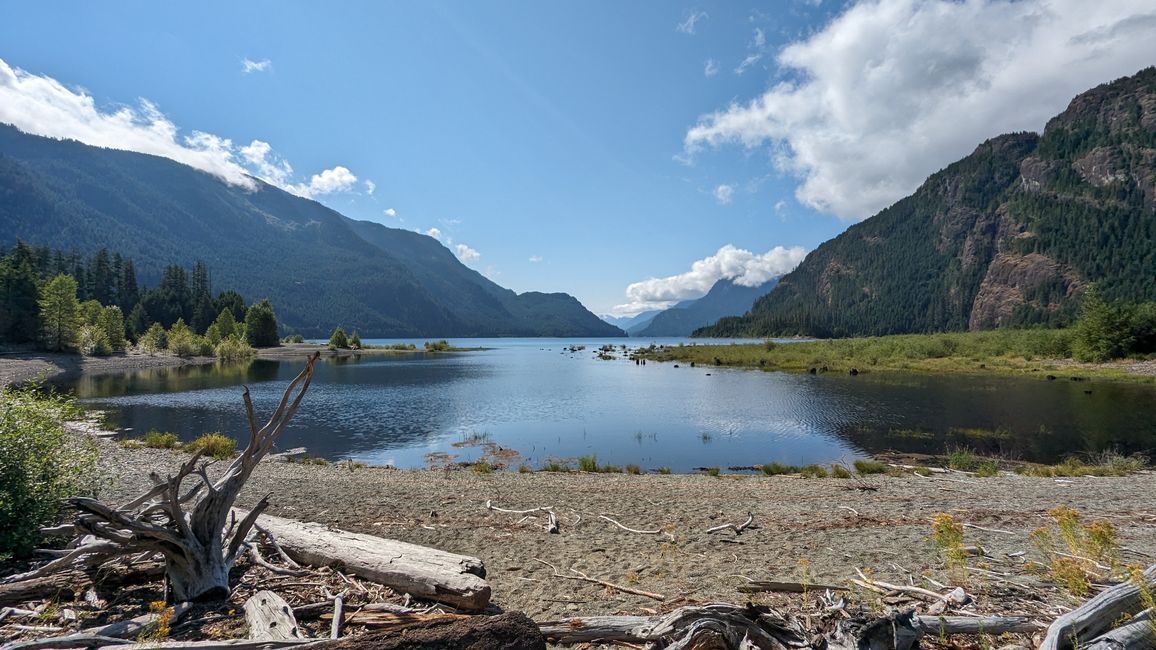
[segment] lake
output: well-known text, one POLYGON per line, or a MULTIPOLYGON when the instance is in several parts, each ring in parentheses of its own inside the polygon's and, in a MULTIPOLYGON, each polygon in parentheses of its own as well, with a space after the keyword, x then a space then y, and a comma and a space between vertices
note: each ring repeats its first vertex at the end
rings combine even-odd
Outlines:
MULTIPOLYGON (((322 360, 301 409, 277 446, 282 449, 304 446, 315 456, 405 467, 473 460, 501 448, 512 468, 596 454, 599 462, 687 472, 700 467, 747 466, 774 461, 795 464, 846 462, 883 450, 935 453, 956 445, 1027 460, 1054 462, 1067 455, 1113 448, 1125 453, 1156 448, 1156 387, 1146 385, 914 374, 813 375, 652 363, 638 366, 619 352, 612 361, 596 358, 600 345, 648 346, 652 339, 453 339, 452 345, 489 348, 463 353, 378 355, 322 360)), ((220 431, 243 440, 246 427, 241 400, 242 384, 250 387, 259 418, 266 417, 305 362, 257 360, 245 364, 193 366, 83 378, 68 385, 85 404, 108 410, 130 437, 152 430, 173 431, 186 441, 208 431, 220 431)), ((660 346, 696 343, 686 339, 654 339, 660 346)))

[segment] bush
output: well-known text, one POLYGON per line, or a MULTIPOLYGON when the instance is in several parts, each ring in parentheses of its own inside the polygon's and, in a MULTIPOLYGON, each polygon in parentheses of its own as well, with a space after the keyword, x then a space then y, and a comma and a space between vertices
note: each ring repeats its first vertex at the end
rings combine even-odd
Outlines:
POLYGON ((77 335, 77 344, 78 350, 82 355, 89 356, 106 356, 110 354, 112 350, 107 337, 105 330, 98 326, 86 324, 81 326, 78 330, 77 335))
POLYGON ((345 333, 341 327, 337 327, 333 332, 328 342, 328 348, 333 350, 340 349, 348 349, 350 345, 345 333))
POLYGON ((26 556, 36 545, 40 527, 57 523, 65 498, 86 492, 90 487, 96 456, 90 441, 71 436, 65 430, 63 424, 66 418, 77 413, 71 404, 59 398, 39 396, 30 392, 6 390, 0 392, 0 560, 26 556))
POLYGON ((825 478, 829 475, 824 467, 815 464, 811 464, 800 469, 799 472, 804 478, 825 478))
POLYGON ((583 456, 578 459, 578 467, 580 471, 594 473, 599 471, 596 455, 592 455, 588 456, 583 456))
POLYGON ((442 352, 450 350, 450 345, 447 340, 443 339, 432 342, 427 341, 424 345, 425 349, 428 351, 442 352))
POLYGON ((166 349, 168 344, 167 339, 167 335, 162 325, 155 321, 140 337, 137 344, 138 348, 143 352, 153 354, 166 349))
POLYGON ((169 432, 161 432, 153 430, 146 433, 140 442, 146 447, 153 448, 174 449, 180 447, 180 442, 178 437, 175 433, 169 432))
POLYGON ((833 478, 844 479, 849 479, 853 477, 852 473, 844 466, 840 464, 831 464, 831 475, 833 478))
POLYGON ((204 455, 221 460, 232 458, 236 453, 237 444, 235 440, 219 433, 206 433, 186 445, 184 449, 192 453, 203 450, 204 455))
POLYGON ((860 475, 883 474, 887 472, 888 468, 886 464, 876 461, 858 459, 853 463, 856 470, 860 475))
POLYGON ((799 472, 799 468, 791 465, 788 465, 777 462, 761 465, 762 472, 769 476, 792 474, 799 472))
POLYGON ((359 349, 362 347, 362 343, 358 333, 355 329, 349 338, 349 346, 354 349, 359 349))
POLYGON ((239 360, 249 358, 256 354, 256 350, 245 340, 235 336, 221 340, 216 347, 214 351, 217 358, 222 360, 229 361, 239 360))

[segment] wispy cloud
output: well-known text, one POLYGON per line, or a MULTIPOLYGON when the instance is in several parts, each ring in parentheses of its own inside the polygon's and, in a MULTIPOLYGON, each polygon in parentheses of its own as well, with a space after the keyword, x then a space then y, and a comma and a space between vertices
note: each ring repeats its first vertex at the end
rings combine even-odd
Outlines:
POLYGON ((465 244, 457 244, 454 249, 457 256, 463 263, 468 265, 478 261, 481 257, 481 254, 476 250, 465 244))
POLYGON ((440 241, 442 237, 442 233, 440 229, 435 227, 427 230, 423 233, 440 241))
POLYGON ((761 255, 727 244, 719 249, 715 254, 694 262, 688 272, 662 278, 654 278, 630 284, 625 291, 628 302, 614 307, 611 312, 616 315, 633 315, 647 310, 665 308, 678 301, 697 298, 706 294, 719 280, 728 279, 742 286, 757 286, 794 269, 806 255, 805 249, 798 247, 786 248, 780 245, 761 255))
POLYGON ((371 196, 373 195, 376 189, 376 184, 374 181, 366 179, 364 182, 365 189, 367 194, 371 196))
POLYGON ((538 263, 542 262, 544 258, 542 256, 538 255, 533 255, 527 260, 531 263, 538 263))
POLYGON ((725 205, 731 203, 733 199, 735 188, 733 185, 725 184, 719 184, 713 191, 713 195, 718 203, 721 205, 725 205))
POLYGON ((242 66, 242 72, 245 74, 250 74, 256 72, 265 72, 271 69, 273 63, 268 59, 263 59, 256 61, 244 57, 241 62, 242 66))
POLYGON ((913 191, 927 175, 970 152, 981 141, 1007 131, 1038 130, 1079 92, 1152 64, 1156 19, 1150 0, 1087 2, 1083 0, 877 0, 853 4, 820 30, 783 48, 775 59, 785 79, 746 103, 735 103, 706 116, 688 129, 684 144, 687 157, 703 148, 735 143, 749 149, 766 146, 778 171, 799 177, 795 196, 803 205, 847 219, 863 219, 913 191))
POLYGON ((702 11, 696 11, 689 14, 686 19, 676 25, 675 29, 679 32, 690 35, 696 34, 697 24, 701 21, 709 17, 707 13, 702 11))
POLYGON ((718 73, 719 69, 719 65, 717 61, 713 59, 708 59, 705 63, 703 72, 705 77, 713 77, 718 73))
POLYGON ((294 168, 277 154, 269 143, 254 139, 247 145, 237 146, 229 139, 194 129, 186 135, 150 101, 142 98, 136 107, 122 105, 104 109, 98 107, 92 96, 80 89, 72 90, 51 77, 32 74, 11 66, 0 58, 0 123, 9 123, 25 133, 55 138, 75 140, 89 145, 161 156, 192 167, 217 177, 230 184, 252 190, 257 188, 254 177, 299 195, 309 197, 351 190, 357 178, 348 168, 339 165, 312 176, 308 183, 293 183, 294 168))
POLYGON ((392 208, 388 208, 383 211, 385 216, 392 218, 394 218, 398 215, 396 209, 392 208))
POLYGON ((750 67, 762 60, 766 53, 766 41, 765 32, 760 28, 755 28, 753 38, 747 55, 734 70, 735 74, 741 75, 750 67))

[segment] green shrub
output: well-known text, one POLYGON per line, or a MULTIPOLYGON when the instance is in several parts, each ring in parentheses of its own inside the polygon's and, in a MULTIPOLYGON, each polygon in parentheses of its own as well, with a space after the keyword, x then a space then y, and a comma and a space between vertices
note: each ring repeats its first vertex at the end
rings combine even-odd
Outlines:
POLYGON ((849 479, 853 477, 852 473, 844 466, 840 464, 831 464, 831 475, 833 478, 844 479, 849 479))
POLYGON ((202 451, 204 455, 219 459, 228 459, 233 457, 236 453, 237 444, 235 440, 219 433, 206 433, 184 446, 185 450, 191 453, 202 451))
POLYGON ((784 464, 776 462, 761 465, 762 472, 769 476, 788 474, 794 474, 799 472, 799 467, 784 464))
POLYGON ((328 348, 333 350, 340 349, 349 349, 349 342, 345 333, 341 327, 337 327, 333 332, 328 342, 328 348))
POLYGON ((96 456, 91 441, 69 435, 64 428, 64 420, 78 413, 70 403, 60 398, 42 396, 26 391, 2 390, 0 394, 0 560, 25 556, 37 545, 39 527, 56 523, 67 497, 79 495, 90 489, 96 456))
POLYGON ((363 346, 358 332, 355 329, 349 338, 349 346, 355 349, 359 349, 363 346))
POLYGON ((578 457, 578 468, 580 471, 593 473, 599 471, 596 455, 591 455, 587 456, 578 457))
POLYGON ((656 473, 662 475, 669 475, 673 473, 671 468, 667 467, 661 467, 656 469, 656 473))
POLYGON ((563 473, 572 471, 572 468, 567 464, 552 460, 546 462, 542 467, 542 471, 547 472, 561 472, 563 473))
POLYGON ((706 472, 709 476, 716 477, 720 476, 721 472, 721 468, 717 467, 712 467, 706 468, 706 472))
POLYGON ((161 432, 153 430, 146 433, 140 441, 145 447, 152 448, 174 449, 180 447, 180 442, 178 437, 175 433, 169 432, 161 432))
POLYGON ((107 335, 105 330, 99 326, 86 324, 79 327, 77 334, 77 346, 78 350, 82 355, 89 356, 107 356, 112 352, 112 348, 108 340, 107 335))
POLYGON ((632 475, 639 475, 643 473, 639 465, 635 464, 628 464, 626 467, 626 473, 632 475))
POLYGON ((859 459, 861 460, 855 460, 853 464, 856 470, 860 475, 883 474, 889 470, 886 464, 876 461, 859 459))
POLYGON ((424 346, 427 351, 433 351, 437 352, 448 351, 452 348, 446 339, 442 339, 434 342, 425 342, 424 346))
POLYGON ((153 354, 165 350, 168 344, 167 339, 167 335, 163 327, 158 323, 154 322, 140 337, 137 344, 138 348, 143 352, 153 354))
POLYGON ((218 359, 226 361, 234 361, 249 358, 256 354, 256 350, 245 339, 235 336, 231 336, 220 341, 213 352, 218 359))
POLYGON ((822 466, 815 464, 811 464, 800 469, 799 472, 804 478, 826 478, 828 474, 827 470, 822 466))

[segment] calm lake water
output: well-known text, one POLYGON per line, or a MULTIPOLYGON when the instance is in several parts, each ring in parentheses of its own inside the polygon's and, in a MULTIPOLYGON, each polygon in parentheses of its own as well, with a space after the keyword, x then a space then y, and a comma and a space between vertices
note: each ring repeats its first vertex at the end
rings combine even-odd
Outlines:
MULTIPOLYGON (((637 346, 651 343, 650 339, 457 339, 453 345, 490 347, 478 352, 373 356, 323 360, 301 409, 280 440, 279 448, 307 447, 311 455, 407 467, 423 467, 440 452, 460 462, 476 459, 487 451, 476 442, 487 442, 522 454, 511 463, 538 467, 546 461, 596 454, 599 462, 687 472, 697 467, 750 465, 774 461, 799 464, 852 460, 879 451, 937 452, 954 445, 1032 460, 1055 461, 1071 453, 1113 448, 1126 453, 1156 448, 1156 388, 1149 385, 921 375, 813 375, 683 366, 596 358, 597 349, 604 344, 637 346)), ((259 418, 268 414, 304 363, 257 360, 245 365, 186 367, 86 378, 67 386, 90 405, 110 410, 129 436, 152 430, 174 431, 187 441, 208 430, 240 437, 247 431, 241 401, 242 383, 250 387, 259 418)), ((673 345, 691 340, 656 339, 655 343, 673 345)))

